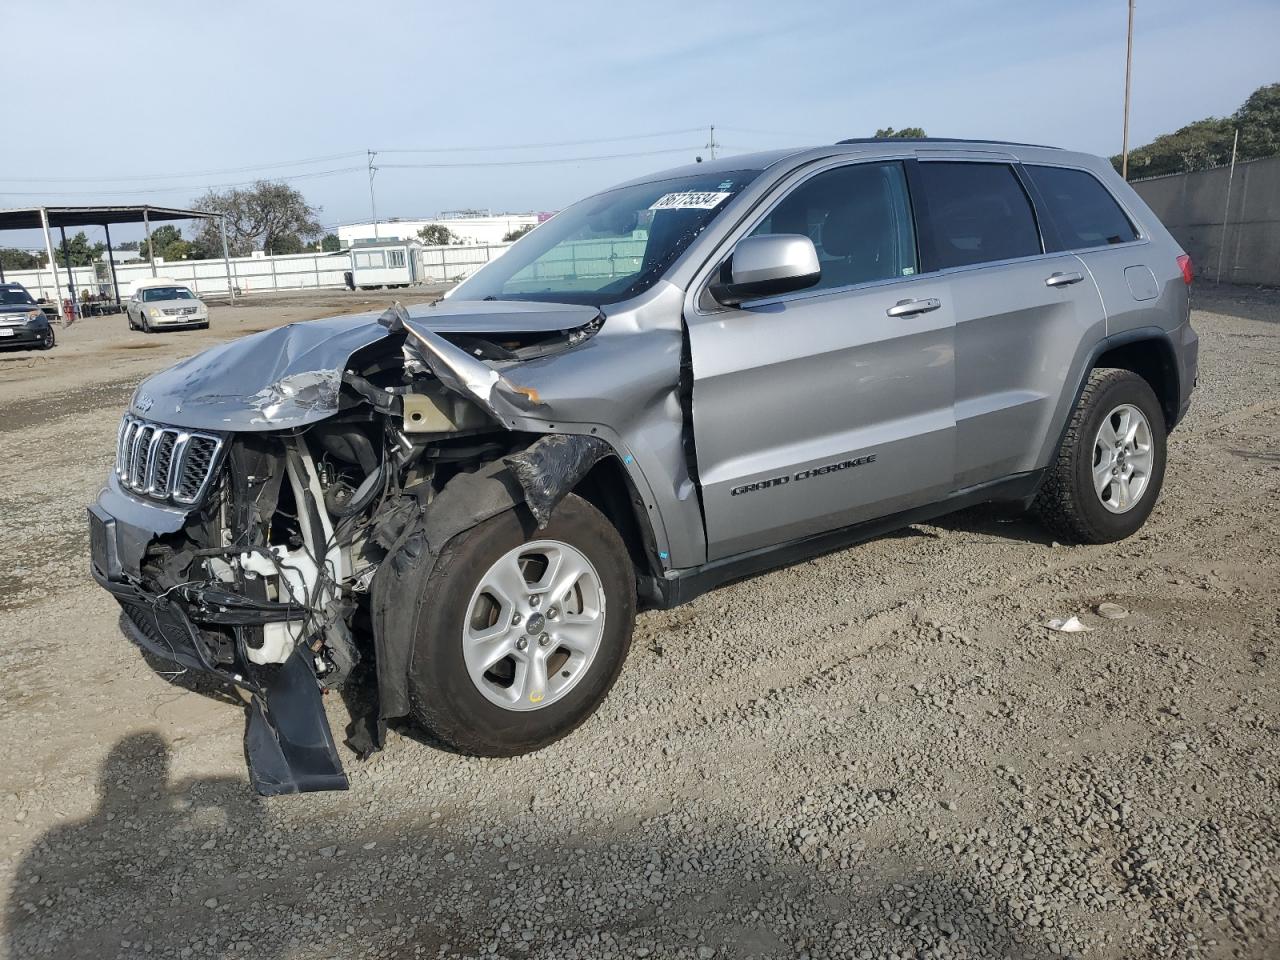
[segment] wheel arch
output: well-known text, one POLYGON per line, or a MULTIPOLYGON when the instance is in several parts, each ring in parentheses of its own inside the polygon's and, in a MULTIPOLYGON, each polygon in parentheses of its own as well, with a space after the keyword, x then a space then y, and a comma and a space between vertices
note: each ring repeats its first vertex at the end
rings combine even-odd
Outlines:
POLYGON ((618 532, 628 550, 637 578, 660 571, 656 544, 650 520, 643 500, 617 454, 612 453, 599 460, 571 491, 589 502, 606 517, 618 532))
POLYGON ((1180 389, 1179 373, 1174 350, 1167 331, 1132 331, 1139 336, 1132 338, 1122 336, 1121 342, 1111 343, 1116 337, 1104 341, 1102 352, 1098 354, 1085 372, 1086 381, 1092 370, 1102 368, 1115 368, 1128 370, 1144 379, 1155 394, 1165 418, 1166 431, 1172 431, 1178 420, 1180 389))
POLYGON ((657 570, 653 533, 642 507, 643 503, 616 450, 601 438, 582 434, 542 434, 522 449, 455 477, 428 503, 404 495, 388 506, 384 537, 388 552, 375 573, 371 587, 371 611, 379 692, 379 722, 409 713, 408 682, 413 639, 424 598, 423 588, 448 541, 503 511, 520 508, 530 534, 543 525, 558 503, 573 492, 597 508, 618 532, 631 557, 638 590, 657 570))

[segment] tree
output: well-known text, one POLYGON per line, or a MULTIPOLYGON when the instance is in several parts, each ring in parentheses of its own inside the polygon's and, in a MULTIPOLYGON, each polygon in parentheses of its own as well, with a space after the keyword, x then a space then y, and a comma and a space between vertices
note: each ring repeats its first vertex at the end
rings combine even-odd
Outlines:
MULTIPOLYGON (((322 232, 318 219, 319 209, 309 205, 301 193, 282 182, 259 181, 249 189, 234 189, 222 192, 211 191, 193 202, 195 208, 223 215, 225 219, 228 249, 232 256, 247 256, 256 249, 275 253, 281 246, 291 247, 296 240, 299 250, 303 241, 316 237, 322 232)), ((194 244, 208 256, 222 256, 218 221, 205 220, 194 244)))
POLYGON ((461 239, 454 234, 446 227, 440 224, 429 224, 417 232, 419 237, 425 245, 448 245, 461 243, 461 239))
POLYGON ((1240 156, 1245 159, 1253 159, 1280 154, 1280 82, 1257 88, 1237 111, 1233 118, 1240 131, 1240 156))
MULTIPOLYGON (((1229 163, 1235 131, 1239 129, 1238 159, 1242 161, 1280 154, 1280 83, 1263 86, 1255 90, 1230 117, 1211 117, 1198 120, 1168 134, 1162 134, 1149 143, 1131 150, 1129 156, 1130 177, 1150 177, 1201 170, 1229 163)), ((1118 154, 1110 159, 1117 170, 1121 169, 1122 157, 1118 154)))
POLYGON ((80 231, 67 241, 65 253, 62 244, 55 245, 55 257, 59 266, 66 267, 69 258, 71 266, 90 266, 98 256, 106 250, 105 243, 90 244, 87 236, 84 231, 80 231))
POLYGON ((138 245, 139 256, 143 259, 147 260, 151 259, 151 249, 155 250, 155 256, 169 260, 182 259, 170 253, 170 249, 176 244, 181 243, 189 249, 191 245, 182 239, 180 229, 168 224, 159 227, 151 232, 150 248, 146 240, 141 241, 138 245))
POLYGON ((894 138, 919 139, 927 137, 925 130, 920 127, 908 127, 897 130, 891 127, 881 128, 875 131, 875 138, 894 138))
POLYGON ((35 253, 16 248, 0 248, 0 265, 6 270, 27 270, 43 268, 47 262, 47 255, 42 252, 35 253))
POLYGON ((535 225, 531 224, 527 224, 505 234, 502 238, 503 242, 512 242, 520 238, 533 230, 535 225))
MULTIPOLYGON (((1150 177, 1206 169, 1229 161, 1233 134, 1232 121, 1222 118, 1207 118, 1187 125, 1172 133, 1159 136, 1148 144, 1131 150, 1129 156, 1129 176, 1134 177, 1150 177)), ((1112 158, 1113 165, 1119 170, 1122 164, 1121 155, 1112 158)))
POLYGON ((282 255, 303 253, 306 247, 301 237, 295 233, 289 233, 278 236, 269 247, 264 248, 269 255, 282 255))
POLYGON ((335 235, 330 233, 318 240, 314 240, 304 246, 304 251, 311 253, 333 253, 341 251, 340 239, 335 235))

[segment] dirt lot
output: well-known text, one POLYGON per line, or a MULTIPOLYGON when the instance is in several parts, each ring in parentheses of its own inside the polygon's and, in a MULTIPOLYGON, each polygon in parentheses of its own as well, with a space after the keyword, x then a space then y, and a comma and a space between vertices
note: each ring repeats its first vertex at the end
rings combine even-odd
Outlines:
MULTIPOLYGON (((1203 376, 1189 420, 1173 435, 1165 493, 1146 529, 1130 541, 1107 547, 1062 548, 1028 522, 978 510, 735 585, 672 612, 642 615, 629 664, 605 707, 574 736, 535 756, 506 762, 467 760, 394 733, 385 752, 362 764, 344 751, 351 792, 260 801, 248 792, 242 753, 243 711, 230 693, 187 676, 160 677, 121 635, 113 602, 87 576, 83 511, 109 466, 120 411, 139 378, 211 342, 281 322, 383 305, 370 294, 291 299, 215 311, 209 333, 127 334, 122 319, 84 321, 49 354, 0 354, 0 883, 6 902, 2 952, 15 957, 699 957, 1280 957, 1280 699, 1274 682, 1280 612, 1280 295, 1227 289, 1197 292, 1203 376), (1049 632, 1046 619, 1078 612, 1092 632, 1049 632), (1128 609, 1126 619, 1101 619, 1093 610, 1106 600, 1128 609)), ((347 721, 340 698, 329 698, 335 730, 347 721)))

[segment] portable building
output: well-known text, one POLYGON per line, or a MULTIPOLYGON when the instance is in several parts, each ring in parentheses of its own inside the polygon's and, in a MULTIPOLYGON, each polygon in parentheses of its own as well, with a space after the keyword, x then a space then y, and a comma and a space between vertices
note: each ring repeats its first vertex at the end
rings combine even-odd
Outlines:
POLYGON ((395 239, 356 243, 350 250, 351 260, 352 286, 361 289, 369 289, 383 287, 402 287, 421 282, 425 279, 422 256, 423 245, 417 241, 395 239))

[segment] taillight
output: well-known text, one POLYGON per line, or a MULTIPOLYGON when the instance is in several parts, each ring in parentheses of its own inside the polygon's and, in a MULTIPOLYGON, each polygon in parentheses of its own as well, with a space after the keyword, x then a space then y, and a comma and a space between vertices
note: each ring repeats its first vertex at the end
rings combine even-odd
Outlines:
POLYGON ((1190 256, 1186 254, 1182 254, 1177 257, 1177 264, 1180 270, 1185 284, 1189 286, 1192 284, 1194 276, 1193 265, 1190 256))

